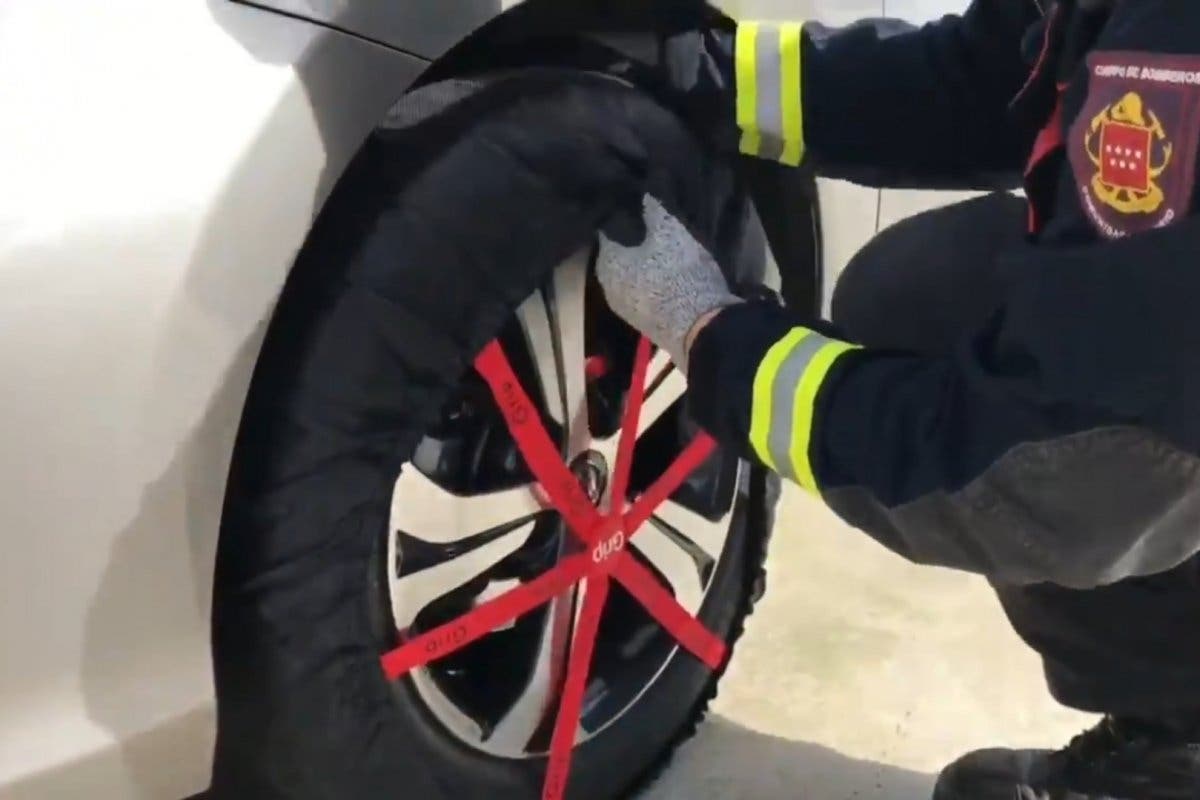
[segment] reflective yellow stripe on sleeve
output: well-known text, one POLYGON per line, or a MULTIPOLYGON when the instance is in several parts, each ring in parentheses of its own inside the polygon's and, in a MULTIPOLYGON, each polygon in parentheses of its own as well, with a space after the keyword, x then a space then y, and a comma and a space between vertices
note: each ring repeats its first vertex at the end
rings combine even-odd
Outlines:
POLYGON ((785 165, 800 166, 804 153, 802 87, 803 78, 801 53, 802 27, 798 22, 782 26, 780 33, 781 74, 780 78, 782 114, 783 152, 781 160, 785 165))
POLYGON ((808 329, 795 328, 771 348, 758 368, 753 387, 751 422, 751 445, 762 463, 777 472, 788 463, 786 459, 781 462, 777 457, 779 451, 771 446, 770 436, 775 404, 774 390, 781 367, 801 342, 812 334, 808 329))
POLYGON ((757 456, 769 467, 814 493, 819 491, 810 458, 816 401, 822 384, 839 357, 855 347, 847 343, 829 339, 806 329, 796 328, 769 350, 759 367, 754 382, 751 415, 751 444, 757 456))
POLYGON ((804 157, 803 102, 802 23, 779 23, 745 22, 739 25, 735 45, 735 58, 737 101, 737 124, 742 132, 741 153, 796 166, 800 164, 804 157))
POLYGON ((738 128, 742 131, 741 152, 746 155, 757 156, 761 145, 761 139, 757 125, 758 87, 756 53, 759 23, 748 22, 738 25, 735 45, 737 122, 738 128))

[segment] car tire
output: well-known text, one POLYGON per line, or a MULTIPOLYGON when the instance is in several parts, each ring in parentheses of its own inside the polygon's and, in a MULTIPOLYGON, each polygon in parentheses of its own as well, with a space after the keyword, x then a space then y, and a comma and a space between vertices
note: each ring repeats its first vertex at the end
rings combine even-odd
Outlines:
MULTIPOLYGON (((515 313, 552 278, 558 262, 487 264, 504 271, 500 282, 480 280, 480 262, 491 256, 461 245, 459 257, 427 262, 397 257, 387 280, 406 289, 401 296, 380 297, 356 278, 364 259, 422 244, 396 240, 380 220, 421 204, 419 193, 442 191, 429 180, 429 163, 452 170, 458 143, 484 138, 490 121, 511 110, 521 76, 466 86, 454 82, 425 87, 421 102, 399 108, 356 157, 313 227, 272 318, 245 408, 226 497, 215 584, 213 640, 218 702, 218 738, 210 800, 352 800, 394 797, 517 800, 539 796, 546 760, 542 755, 500 756, 465 742, 436 714, 411 677, 391 684, 380 667, 380 656, 398 642, 386 598, 387 553, 397 480, 470 380, 468 365, 484 343, 511 330, 515 313)), ((722 677, 674 649, 651 685, 576 748, 568 797, 587 800, 628 796, 654 776, 701 721, 722 677)), ((722 464, 739 464, 729 491, 729 533, 697 614, 705 625, 732 645, 765 585, 763 563, 778 493, 777 479, 724 453, 722 464)), ((719 260, 740 286, 762 278, 747 199, 731 176, 718 203, 727 220, 719 260)), ((492 225, 500 209, 479 206, 480 197, 462 197, 461 217, 492 225)), ((680 127, 678 160, 708 158, 680 127)), ((666 427, 682 437, 694 430, 682 413, 666 427)), ((462 169, 477 168, 480 149, 472 151, 462 169)), ((536 120, 536 102, 525 111, 536 120)))

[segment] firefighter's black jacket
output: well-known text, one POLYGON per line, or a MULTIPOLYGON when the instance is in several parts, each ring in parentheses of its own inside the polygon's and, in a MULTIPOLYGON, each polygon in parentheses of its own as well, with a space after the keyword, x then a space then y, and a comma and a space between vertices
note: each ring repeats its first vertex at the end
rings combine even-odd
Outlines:
POLYGON ((741 24, 736 36, 737 117, 745 153, 792 163, 808 160, 821 172, 879 186, 970 187, 1024 182, 1031 203, 1028 246, 999 255, 1009 287, 992 317, 945 358, 863 349, 782 310, 754 303, 724 312, 700 336, 689 363, 694 412, 709 430, 819 494, 840 515, 909 559, 984 573, 1009 583, 1051 583, 1083 589, 1170 570, 1200 551, 1200 217, 1196 216, 1197 154, 1200 144, 1200 5, 1194 0, 1070 0, 976 0, 965 13, 919 28, 872 21, 833 31, 816 25, 741 24))

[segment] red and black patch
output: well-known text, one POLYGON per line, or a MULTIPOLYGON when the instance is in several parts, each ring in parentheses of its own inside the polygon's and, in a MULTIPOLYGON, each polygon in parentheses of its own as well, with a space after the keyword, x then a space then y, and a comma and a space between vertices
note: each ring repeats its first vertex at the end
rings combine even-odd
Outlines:
POLYGON ((1197 153, 1200 148, 1200 56, 1169 55, 1140 52, 1097 52, 1088 56, 1089 90, 1085 104, 1069 133, 1070 159, 1086 215, 1104 237, 1115 239, 1169 225, 1189 212, 1196 181, 1197 153))

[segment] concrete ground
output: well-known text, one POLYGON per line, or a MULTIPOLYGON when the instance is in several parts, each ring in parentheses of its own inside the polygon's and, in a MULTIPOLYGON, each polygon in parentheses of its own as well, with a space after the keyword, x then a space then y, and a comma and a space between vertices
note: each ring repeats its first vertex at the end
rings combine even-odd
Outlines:
POLYGON ((970 749, 999 745, 1059 747, 1092 722, 1091 718, 1058 707, 1045 691, 1038 660, 1011 631, 985 581, 969 575, 909 565, 862 534, 847 528, 816 502, 797 490, 785 495, 769 564, 769 589, 736 653, 709 722, 645 798, 654 800, 926 800, 939 768, 970 749))

